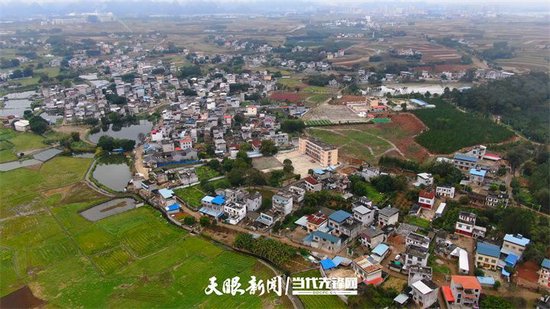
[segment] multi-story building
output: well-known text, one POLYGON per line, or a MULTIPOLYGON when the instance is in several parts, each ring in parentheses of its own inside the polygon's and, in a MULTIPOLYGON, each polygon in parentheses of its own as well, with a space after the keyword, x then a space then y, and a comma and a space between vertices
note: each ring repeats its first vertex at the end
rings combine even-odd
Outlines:
POLYGON ((311 214, 307 216, 307 220, 306 227, 308 232, 312 232, 317 230, 321 227, 326 225, 328 218, 328 216, 323 213, 319 211, 319 212, 311 214))
POLYGON ((513 254, 519 259, 521 259, 522 255, 530 241, 530 239, 524 237, 520 234, 512 235, 514 234, 506 234, 504 238, 503 244, 501 249, 501 253, 507 256, 513 254))
POLYGON ((438 301, 438 295, 439 287, 432 281, 427 279, 423 279, 415 282, 411 285, 412 291, 412 298, 414 302, 422 308, 427 308, 431 306, 438 301))
POLYGON ((321 183, 314 178, 310 176, 304 178, 304 184, 307 191, 312 191, 316 192, 321 190, 322 188, 322 183, 321 183))
POLYGON ((421 186, 421 185, 425 186, 429 186, 433 185, 434 181, 432 174, 428 173, 419 173, 418 175, 417 173, 416 182, 413 184, 416 186, 421 186))
POLYGON ((414 245, 410 245, 406 247, 405 256, 405 268, 407 269, 412 266, 419 266, 426 267, 428 262, 429 252, 427 248, 414 245))
POLYGON ((368 208, 362 205, 355 207, 352 210, 354 218, 358 221, 364 226, 368 226, 372 224, 374 220, 374 210, 368 208))
POLYGON ((487 172, 487 171, 483 169, 473 168, 469 170, 469 172, 470 182, 480 186, 484 184, 485 179, 487 172))
POLYGON ((464 170, 469 170, 476 167, 478 161, 478 157, 476 156, 472 156, 460 153, 456 153, 453 158, 453 164, 458 168, 464 170))
POLYGON ((323 166, 330 166, 338 164, 338 149, 335 147, 322 142, 317 140, 303 138, 299 138, 299 152, 308 156, 318 162, 323 166))
POLYGON ((409 268, 408 277, 408 284, 409 286, 413 283, 419 280, 425 279, 430 280, 432 280, 432 276, 433 272, 431 267, 413 266, 409 268))
POLYGON ((262 196, 259 192, 255 191, 257 192, 247 194, 244 199, 248 211, 254 211, 258 210, 261 206, 262 200, 262 196))
POLYGON ((382 273, 382 267, 374 260, 369 256, 364 256, 353 260, 352 264, 352 268, 357 276, 359 281, 363 282, 368 285, 370 284, 375 285, 379 284, 383 282, 382 273))
POLYGON ((328 222, 328 227, 332 229, 332 233, 337 236, 344 235, 350 238, 357 236, 362 226, 360 222, 354 219, 353 215, 347 212, 342 210, 338 210, 330 215, 328 222))
POLYGON ((463 276, 455 275, 451 277, 451 282, 450 286, 446 286, 442 287, 445 300, 448 308, 452 306, 475 307, 479 307, 479 300, 482 288, 476 276, 463 276))
POLYGON ((412 232, 407 235, 405 242, 406 245, 414 245, 426 248, 427 249, 429 248, 430 242, 431 242, 429 237, 413 232, 412 232))
POLYGON ((314 248, 318 248, 330 251, 337 251, 341 249, 342 243, 342 239, 338 237, 324 232, 318 231, 314 231, 305 238, 307 239, 304 243, 314 248))
POLYGON ((398 221, 399 215, 399 210, 390 206, 389 206, 378 211, 378 224, 382 227, 391 225, 395 225, 398 221))
POLYGON ((538 271, 539 275, 538 283, 546 288, 550 288, 550 259, 546 258, 542 261, 540 270, 538 271))
POLYGON ((434 191, 420 190, 419 195, 418 202, 421 207, 425 208, 430 209, 434 206, 435 200, 435 193, 434 191))
POLYGON ((224 213, 226 214, 228 222, 231 224, 235 225, 237 224, 246 217, 247 212, 247 208, 245 204, 243 204, 235 202, 229 202, 231 203, 226 203, 223 207, 224 213))
POLYGON ((438 197, 447 198, 454 198, 455 192, 455 188, 451 186, 451 187, 442 186, 438 186, 437 188, 436 186, 436 194, 438 197))
POLYGON ((498 263, 500 256, 500 247, 496 245, 484 242, 478 242, 477 244, 475 258, 475 266, 493 270, 497 270, 498 263))
POLYGON ((291 213, 292 212, 293 204, 293 199, 291 195, 284 193, 280 192, 272 196, 272 208, 280 212, 285 216, 291 213))
POLYGON ((373 226, 368 228, 361 233, 359 237, 359 241, 365 246, 371 249, 375 247, 379 244, 386 241, 387 240, 387 236, 384 232, 384 231, 376 227, 373 226))
POLYGON ((465 212, 463 211, 459 213, 459 218, 455 225, 455 233, 475 238, 480 237, 484 237, 486 232, 486 228, 475 225, 477 216, 473 213, 465 212))

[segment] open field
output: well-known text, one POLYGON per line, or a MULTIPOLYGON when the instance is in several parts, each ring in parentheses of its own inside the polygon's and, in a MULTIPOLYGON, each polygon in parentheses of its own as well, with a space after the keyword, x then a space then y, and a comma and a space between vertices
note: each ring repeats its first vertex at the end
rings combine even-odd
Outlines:
POLYGON ((220 176, 220 173, 216 171, 205 165, 194 168, 199 180, 200 181, 204 180, 208 180, 215 177, 220 176))
POLYGON ((59 157, 47 162, 38 170, 20 169, 0 174, 0 184, 10 198, 2 197, 2 216, 5 220, 0 227, 0 277, 0 297, 28 285, 36 297, 45 300, 51 307, 149 307, 154 305, 161 307, 177 307, 183 305, 194 307, 217 307, 221 306, 259 308, 267 302, 277 307, 282 306, 273 294, 262 297, 248 295, 238 296, 205 296, 204 291, 210 277, 217 276, 220 290, 223 279, 239 275, 244 287, 252 274, 264 280, 273 276, 271 271, 253 258, 229 251, 197 236, 192 236, 168 223, 159 213, 146 206, 94 222, 86 221, 79 212, 106 199, 80 183, 91 159, 59 157), (9 216, 23 205, 28 206, 23 216, 9 216), (36 203, 28 203, 29 196, 37 199, 36 203))
POLYGON ((422 131, 425 127, 417 118, 410 114, 404 113, 398 114, 389 114, 388 116, 392 121, 388 123, 366 124, 359 124, 340 126, 328 126, 321 128, 309 128, 308 133, 317 138, 323 141, 341 147, 338 155, 345 160, 348 157, 367 161, 372 163, 376 163, 378 158, 382 155, 394 154, 418 161, 422 161, 429 157, 429 153, 421 146, 414 141, 414 137, 422 131))
POLYGON ((444 102, 439 102, 434 109, 422 109, 412 112, 423 121, 430 129, 417 137, 417 142, 433 152, 438 153, 450 153, 465 147, 481 144, 502 142, 514 136, 513 132, 502 126, 496 124, 488 119, 480 117, 470 113, 465 113, 460 111, 448 103, 444 102))
MULTIPOLYGON (((329 308, 333 309, 340 308, 346 308, 346 304, 336 295, 300 295, 299 298, 302 302, 306 309, 311 308, 329 308)), ((303 278, 312 277, 321 278, 321 273, 317 270, 310 270, 305 272, 299 273, 292 275, 294 277, 305 277, 303 278)))
POLYGON ((43 143, 44 139, 43 137, 35 134, 27 132, 23 133, 16 132, 10 129, 2 128, 0 131, 0 163, 3 162, 12 161, 17 159, 17 154, 30 150, 43 148, 47 146, 43 143))
POLYGON ((175 190, 175 194, 189 205, 190 207, 195 208, 199 208, 201 204, 201 199, 207 194, 200 190, 200 189, 199 185, 189 187, 175 190))

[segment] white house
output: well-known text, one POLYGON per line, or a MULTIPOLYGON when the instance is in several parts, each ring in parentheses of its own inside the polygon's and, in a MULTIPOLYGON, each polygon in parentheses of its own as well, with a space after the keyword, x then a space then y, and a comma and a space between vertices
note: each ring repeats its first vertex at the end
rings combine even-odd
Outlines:
POLYGON ((360 221, 363 226, 369 226, 373 223, 374 219, 374 210, 373 210, 361 205, 356 207, 352 210, 354 218, 358 221, 360 221))
POLYGON ((406 249, 405 254, 405 268, 407 269, 412 266, 419 266, 426 267, 427 265, 429 254, 428 249, 427 249, 423 247, 413 245, 409 245, 406 249))
POLYGON ((30 124, 28 120, 21 119, 23 120, 19 120, 14 123, 14 128, 16 131, 23 132, 27 131, 30 127, 30 124))
POLYGON ((423 279, 413 283, 411 286, 412 290, 412 298, 414 302, 423 308, 427 308, 434 304, 438 299, 438 294, 439 288, 432 280, 423 279))
POLYGON ((379 210, 378 215, 378 223, 381 227, 390 225, 394 225, 398 222, 399 214, 399 210, 390 206, 379 210))
POLYGON ((416 233, 412 232, 407 235, 405 242, 406 246, 413 245, 423 247, 427 249, 429 248, 430 242, 430 238, 426 236, 416 233))
POLYGON ((441 186, 437 186, 436 189, 436 194, 438 197, 445 198, 454 198, 455 194, 455 188, 451 186, 452 187, 441 186))
POLYGON ((278 193, 272 196, 272 205, 273 209, 277 210, 284 214, 284 217, 292 212, 293 204, 293 200, 292 196, 289 195, 284 193, 278 193))
POLYGON ((237 224, 246 217, 247 212, 247 208, 245 204, 242 204, 234 202, 229 202, 231 203, 226 203, 223 207, 223 211, 228 216, 227 220, 230 224, 235 225, 237 224))
POLYGON ((244 200, 246 204, 248 212, 249 211, 254 211, 258 210, 261 206, 262 201, 262 197, 260 193, 256 191, 257 192, 247 194, 244 200))
POLYGON ((428 173, 419 173, 418 175, 417 173, 416 182, 413 184, 416 186, 421 186, 421 185, 425 186, 429 186, 433 185, 434 181, 432 174, 428 173))

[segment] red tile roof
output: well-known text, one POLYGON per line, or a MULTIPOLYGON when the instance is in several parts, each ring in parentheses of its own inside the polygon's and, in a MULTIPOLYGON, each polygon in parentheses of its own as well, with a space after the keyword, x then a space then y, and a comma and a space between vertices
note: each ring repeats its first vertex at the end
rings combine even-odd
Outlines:
POLYGON ((434 191, 430 191, 422 190, 419 192, 419 196, 425 198, 431 199, 435 198, 435 193, 434 191))
POLYGON ((320 212, 316 212, 318 213, 311 214, 307 216, 307 221, 312 224, 317 225, 319 225, 326 221, 328 218, 326 215, 320 212))
POLYGON ((442 286, 442 290, 445 300, 449 303, 454 303, 455 300, 451 290, 450 287, 451 286, 444 285, 446 286, 442 286))
POLYGON ((315 185, 319 183, 316 179, 310 176, 309 176, 305 178, 304 179, 304 180, 312 185, 315 185))
POLYGON ((456 275, 451 277, 451 281, 461 285, 464 289, 477 289, 481 290, 481 286, 478 280, 475 276, 460 276, 456 275))

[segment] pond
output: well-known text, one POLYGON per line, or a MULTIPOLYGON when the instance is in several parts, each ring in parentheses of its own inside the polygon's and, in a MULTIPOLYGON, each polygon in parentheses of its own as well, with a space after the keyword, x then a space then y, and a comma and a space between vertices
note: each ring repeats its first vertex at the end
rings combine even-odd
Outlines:
POLYGON ((26 110, 30 110, 32 101, 31 101, 27 99, 9 99, 11 100, 4 101, 3 104, 3 108, 0 109, 0 116, 8 116, 12 115, 16 116, 23 117, 25 109, 26 110))
POLYGON ((98 163, 93 173, 93 177, 100 183, 113 190, 118 191, 124 191, 128 183, 132 176, 130 169, 128 165, 123 163, 119 164, 104 164, 98 163))
POLYGON ((439 83, 435 84, 425 83, 405 83, 403 84, 390 84, 384 85, 373 91, 372 94, 375 95, 382 96, 389 92, 393 95, 404 94, 408 94, 414 92, 423 94, 428 91, 433 94, 441 94, 444 92, 445 86, 452 90, 454 88, 460 89, 466 87, 471 87, 471 84, 463 83, 444 83, 446 84, 439 83))
POLYGON ((140 120, 138 124, 134 124, 127 126, 123 127, 118 131, 112 130, 112 124, 107 131, 102 131, 89 135, 89 140, 94 143, 97 143, 100 137, 105 135, 120 139, 132 139, 138 143, 140 142, 138 137, 140 133, 146 134, 149 133, 153 126, 153 124, 146 120, 140 120))
POLYGON ((83 217, 90 221, 97 221, 107 217, 121 213, 136 208, 136 201, 131 198, 117 198, 95 206, 84 211, 80 213, 83 217))

